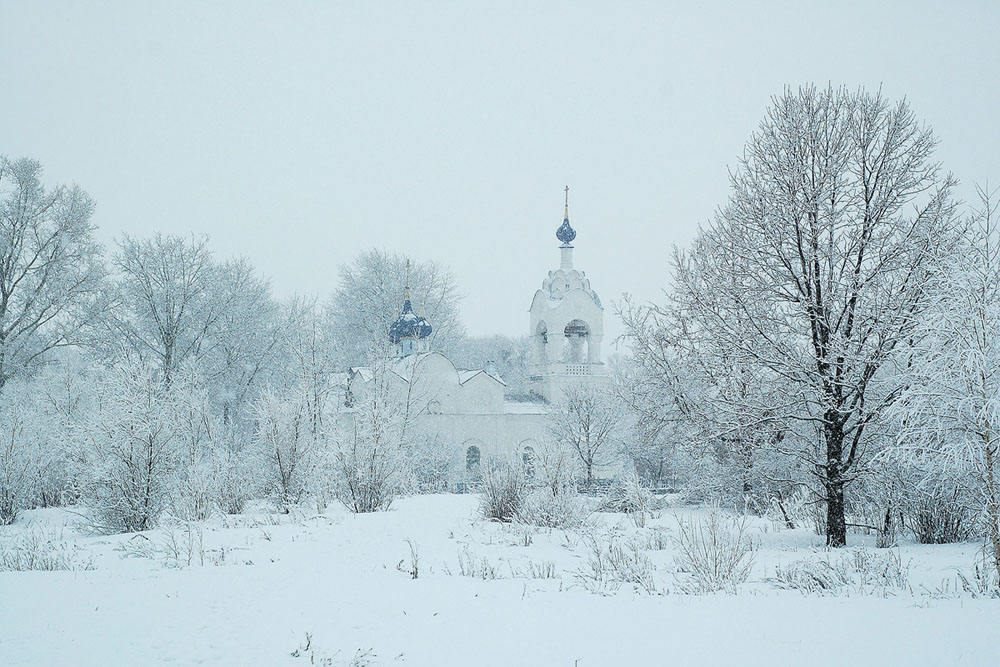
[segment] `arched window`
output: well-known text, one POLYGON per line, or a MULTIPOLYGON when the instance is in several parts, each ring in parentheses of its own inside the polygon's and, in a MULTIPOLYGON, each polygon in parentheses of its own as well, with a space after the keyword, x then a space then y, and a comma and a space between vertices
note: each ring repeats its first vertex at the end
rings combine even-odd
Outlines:
POLYGON ((533 447, 529 446, 524 446, 522 457, 525 470, 525 474, 528 479, 533 479, 535 475, 535 451, 533 447))
POLYGON ((478 472, 480 467, 481 455, 480 449, 477 446, 473 445, 467 448, 466 457, 466 468, 467 472, 474 473, 478 472))

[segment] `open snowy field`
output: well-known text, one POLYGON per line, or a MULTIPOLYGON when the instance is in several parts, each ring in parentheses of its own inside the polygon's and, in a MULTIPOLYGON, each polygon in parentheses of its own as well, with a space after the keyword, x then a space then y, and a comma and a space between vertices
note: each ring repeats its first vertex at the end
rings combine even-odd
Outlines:
MULTIPOLYGON (((16 525, 0 529, 5 552, 34 538, 55 539, 53 556, 85 570, 0 572, 0 665, 144 665, 148 664, 301 665, 557 665, 760 664, 987 665, 1000 663, 1000 602, 963 593, 955 574, 975 562, 976 544, 925 546, 906 543, 896 550, 906 583, 855 582, 822 595, 780 588, 775 569, 799 560, 855 558, 822 550, 822 539, 807 530, 779 530, 768 520, 756 520, 747 530, 755 545, 751 577, 735 594, 684 595, 674 561, 677 520, 704 517, 705 510, 668 510, 639 529, 625 514, 593 514, 585 528, 572 532, 484 522, 476 516, 478 496, 438 495, 400 499, 389 512, 354 516, 335 506, 319 516, 252 514, 135 535, 89 536, 73 527, 79 517, 61 509, 28 511, 16 525), (651 565, 639 584, 593 578, 594 545, 626 545, 651 565)), ((862 557, 881 557, 888 552, 862 546, 862 557)))

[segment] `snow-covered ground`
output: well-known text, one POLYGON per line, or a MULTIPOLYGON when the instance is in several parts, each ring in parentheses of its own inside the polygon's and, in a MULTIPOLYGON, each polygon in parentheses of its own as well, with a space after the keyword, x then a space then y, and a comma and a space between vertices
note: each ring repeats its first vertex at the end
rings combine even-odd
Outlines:
MULTIPOLYGON (((0 528, 0 541, 8 547, 29 533, 66 541, 65 557, 92 570, 0 572, 0 665, 396 665, 563 665, 584 667, 630 665, 715 664, 901 665, 1000 664, 1000 601, 953 593, 957 568, 969 571, 978 545, 923 546, 905 542, 896 552, 910 570, 907 588, 849 587, 836 595, 806 595, 774 585, 775 567, 802 559, 837 559, 820 548, 822 540, 807 530, 781 530, 760 519, 749 528, 756 547, 751 577, 736 594, 687 595, 679 592, 673 563, 678 516, 701 515, 705 510, 668 511, 639 529, 624 515, 596 514, 584 530, 571 532, 488 523, 476 518, 476 496, 438 495, 401 499, 386 513, 355 516, 333 507, 321 515, 246 515, 210 521, 200 527, 156 530, 142 535, 90 536, 74 528, 77 516, 65 510, 28 511, 13 527, 0 528), (609 594, 591 593, 576 573, 586 570, 591 540, 637 540, 655 567, 653 594, 626 583, 609 594), (417 577, 412 577, 411 543, 419 558, 417 577)), ((851 536, 855 544, 871 543, 866 536, 851 536)))

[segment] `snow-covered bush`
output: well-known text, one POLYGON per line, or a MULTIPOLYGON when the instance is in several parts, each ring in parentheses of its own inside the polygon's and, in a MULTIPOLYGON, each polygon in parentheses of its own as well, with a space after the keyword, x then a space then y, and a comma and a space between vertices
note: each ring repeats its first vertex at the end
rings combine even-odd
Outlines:
POLYGON ((862 547, 848 553, 828 554, 823 558, 796 560, 784 566, 777 566, 774 584, 780 588, 798 590, 804 593, 835 595, 853 592, 885 595, 895 591, 909 589, 909 564, 903 562, 898 552, 888 549, 874 552, 862 547))
POLYGON ((176 424, 167 388, 162 379, 145 364, 126 362, 111 371, 100 385, 100 409, 87 423, 83 433, 81 454, 83 494, 85 502, 95 511, 94 521, 96 529, 107 532, 131 532, 151 529, 169 503, 173 476, 178 467, 179 454, 175 432, 176 424))
POLYGON ((995 598, 1000 597, 1000 577, 991 545, 987 542, 979 552, 977 560, 973 564, 970 576, 960 570, 956 575, 963 589, 974 597, 988 597, 995 598))
POLYGON ((447 448, 437 437, 430 435, 416 434, 411 439, 406 448, 406 460, 409 472, 409 479, 408 488, 415 492, 422 493, 438 493, 447 491, 451 466, 451 458, 447 448))
POLYGON ((507 522, 515 521, 522 511, 529 491, 529 486, 523 465, 519 462, 505 458, 495 458, 486 460, 482 467, 480 513, 485 519, 507 522))
POLYGON ((401 463, 398 449, 393 449, 371 440, 359 438, 353 438, 339 444, 336 453, 338 468, 338 483, 335 489, 335 495, 342 504, 350 510, 357 513, 365 513, 387 510, 401 490, 401 463))
POLYGON ((317 440, 315 426, 302 391, 295 389, 283 395, 269 389, 263 393, 254 404, 256 431, 255 435, 258 446, 267 462, 267 489, 281 509, 286 512, 306 496, 316 461, 317 440))
POLYGON ((798 525, 811 523, 813 512, 811 508, 817 501, 814 495, 809 492, 804 486, 787 495, 780 493, 772 496, 763 515, 773 522, 776 528, 795 529, 798 525))
POLYGON ((866 520, 873 523, 887 538, 895 529, 898 522, 896 515, 901 517, 903 527, 910 531, 917 542, 925 544, 942 544, 964 541, 981 534, 982 503, 978 502, 968 478, 968 469, 952 457, 941 455, 939 448, 904 447, 892 447, 876 456, 873 462, 870 475, 858 489, 864 510, 866 501, 873 508, 866 520))
POLYGON ((635 472, 628 472, 615 480, 611 488, 601 501, 599 510, 606 512, 619 512, 629 514, 640 514, 644 515, 656 509, 658 505, 654 496, 635 472))
POLYGON ((259 449, 237 441, 230 441, 223 444, 222 448, 216 452, 216 459, 220 467, 218 474, 218 505, 225 514, 241 514, 250 500, 260 496, 264 476, 262 471, 266 469, 266 461, 259 449))
POLYGON ((643 552, 640 543, 633 539, 627 541, 615 533, 600 535, 590 535, 587 539, 589 550, 588 558, 584 565, 576 571, 576 578, 586 590, 593 593, 604 594, 614 593, 622 584, 629 583, 650 594, 655 594, 658 590, 654 577, 656 567, 643 552))
POLYGON ((690 593, 708 593, 718 591, 735 592, 736 587, 748 579, 754 560, 754 545, 747 533, 747 521, 745 516, 739 518, 726 515, 717 507, 711 507, 704 519, 688 519, 678 516, 678 534, 673 541, 677 552, 674 558, 678 574, 679 590, 690 593))
POLYGON ((28 422, 30 414, 23 400, 19 400, 17 393, 18 388, 8 385, 3 400, 0 404, 0 525, 8 525, 14 522, 22 510, 31 507, 34 475, 33 462, 35 447, 32 431, 28 422))
POLYGON ((544 527, 555 527, 566 528, 580 526, 589 514, 585 499, 578 493, 575 477, 576 467, 572 450, 566 446, 553 442, 546 442, 537 446, 533 461, 535 473, 534 486, 525 496, 520 509, 517 514, 517 520, 523 523, 544 527))
POLYGON ((413 397, 398 390, 398 377, 390 366, 389 357, 384 351, 374 350, 368 368, 370 378, 352 390, 354 395, 349 412, 338 415, 338 420, 329 431, 331 442, 335 483, 334 494, 341 503, 351 511, 361 513, 387 510, 397 496, 405 490, 409 473, 405 454, 413 443, 423 440, 425 436, 414 429, 410 417, 415 408, 413 397))
POLYGON ((178 464, 172 481, 170 509, 173 515, 182 520, 193 521, 204 521, 221 507, 223 474, 225 461, 222 457, 221 444, 222 421, 214 415, 201 379, 192 372, 175 379, 170 390, 178 452, 178 464))
POLYGON ((565 488, 554 495, 548 487, 535 488, 529 492, 517 514, 517 520, 523 523, 536 526, 554 528, 573 528, 582 525, 590 513, 585 502, 573 488, 565 488))
POLYGON ((39 570, 44 571, 67 570, 86 570, 95 569, 92 560, 82 555, 79 550, 62 538, 60 534, 54 531, 32 526, 13 539, 0 540, 0 571, 20 571, 39 570))

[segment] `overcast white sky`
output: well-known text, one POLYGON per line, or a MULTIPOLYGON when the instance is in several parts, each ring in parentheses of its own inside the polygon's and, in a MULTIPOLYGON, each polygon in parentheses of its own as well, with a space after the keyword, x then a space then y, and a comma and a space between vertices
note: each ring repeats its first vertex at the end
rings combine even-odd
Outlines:
POLYGON ((177 2, 61 3, 0 1, 0 154, 35 157, 45 165, 48 182, 77 182, 95 197, 101 239, 108 244, 120 233, 207 233, 220 256, 246 255, 271 281, 277 295, 328 294, 337 282, 337 267, 365 248, 377 246, 438 260, 452 267, 465 293, 463 315, 470 333, 527 333, 529 302, 548 270, 559 265, 555 229, 561 221, 563 186, 569 183, 577 267, 586 270, 607 308, 608 329, 619 332, 609 305, 627 290, 642 299, 656 298, 666 279, 671 245, 686 244, 727 194, 727 170, 781 87, 810 81, 882 88, 891 98, 908 97, 917 113, 935 128, 941 142, 938 157, 965 183, 1000 178, 1000 2, 585 3, 541 2, 187 3, 177 2))

